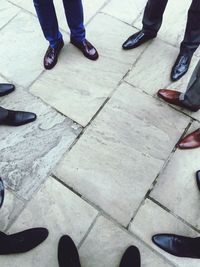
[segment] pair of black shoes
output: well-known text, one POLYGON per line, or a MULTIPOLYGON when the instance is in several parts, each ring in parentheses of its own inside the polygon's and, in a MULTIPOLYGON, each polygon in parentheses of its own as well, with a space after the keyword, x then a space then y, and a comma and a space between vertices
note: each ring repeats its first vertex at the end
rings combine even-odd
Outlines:
MULTIPOLYGON (((0 107, 0 124, 2 125, 15 126, 19 126, 32 122, 36 120, 36 114, 30 112, 16 111, 10 110, 0 107)), ((15 86, 11 84, 0 84, 0 97, 4 96, 9 94, 15 90, 15 86)))
MULTIPOLYGON (((68 236, 64 236, 60 239, 58 247, 58 256, 59 266, 62 267, 81 267, 81 265, 78 251, 72 239, 68 236)), ((140 253, 137 247, 133 246, 130 246, 125 252, 122 258, 120 265, 120 267, 139 267, 141 266, 140 253)))
MULTIPOLYGON (((171 234, 157 234, 152 237, 152 239, 153 243, 157 245, 158 247, 171 254, 175 256, 182 257, 196 258, 200 259, 200 237, 194 238, 171 234)), ((197 185, 200 192, 200 170, 196 172, 196 177, 197 185)))
MULTIPOLYGON (((188 71, 191 60, 192 55, 191 55, 187 53, 180 53, 178 56, 174 65, 171 72, 171 79, 172 81, 176 81, 178 80, 188 71)), ((122 46, 124 50, 127 50, 135 48, 152 39, 156 37, 156 34, 150 34, 142 30, 141 30, 128 38, 122 46)))

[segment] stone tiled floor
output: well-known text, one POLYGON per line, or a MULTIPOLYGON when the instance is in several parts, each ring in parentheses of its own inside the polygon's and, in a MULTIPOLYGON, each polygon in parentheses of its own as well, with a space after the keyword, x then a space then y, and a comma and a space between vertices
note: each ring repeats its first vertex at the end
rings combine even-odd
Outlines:
POLYGON ((70 234, 78 246, 83 267, 117 267, 125 248, 131 244, 139 246, 142 257, 142 267, 200 267, 200 261, 196 260, 177 258, 163 252, 153 245, 150 238, 154 233, 167 232, 191 236, 198 236, 200 229, 199 203, 200 197, 195 181, 195 173, 199 168, 198 162, 199 150, 187 151, 177 151, 175 145, 182 135, 199 127, 200 113, 193 114, 170 106, 157 98, 156 93, 158 89, 167 86, 184 91, 190 76, 199 58, 199 51, 195 53, 189 73, 173 85, 169 79, 170 71, 178 52, 179 43, 182 39, 190 0, 178 1, 169 1, 162 26, 158 38, 132 51, 122 51, 121 45, 126 38, 140 28, 142 15, 146 0, 83 0, 88 39, 99 49, 100 59, 96 62, 92 62, 83 57, 69 42, 69 31, 63 14, 62 0, 54 0, 59 20, 66 44, 56 67, 51 71, 44 71, 42 61, 47 45, 42 35, 34 10, 32 0, 0 0, 0 82, 12 82, 16 84, 16 92, 0 99, 0 105, 13 109, 29 110, 37 113, 38 117, 37 121, 29 125, 17 128, 5 127, 1 126, 0 159, 0 175, 4 180, 6 187, 5 203, 0 212, 0 230, 11 233, 31 227, 41 226, 49 228, 50 234, 48 238, 40 247, 24 255, 0 256, 0 266, 27 267, 40 266, 57 267, 57 243, 61 235, 70 234))

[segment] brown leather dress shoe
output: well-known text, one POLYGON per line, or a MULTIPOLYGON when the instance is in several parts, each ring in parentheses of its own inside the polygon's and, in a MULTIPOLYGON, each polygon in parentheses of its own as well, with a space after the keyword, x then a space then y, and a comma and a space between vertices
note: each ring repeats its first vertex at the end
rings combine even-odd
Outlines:
POLYGON ((85 40, 81 42, 77 42, 76 40, 71 39, 71 43, 75 46, 83 53, 85 57, 91 60, 97 60, 99 56, 97 51, 95 47, 88 41, 85 38, 85 40))
POLYGON ((189 149, 196 148, 200 147, 200 128, 188 135, 179 142, 177 146, 180 149, 189 149))
POLYGON ((56 48, 51 48, 53 47, 49 46, 44 57, 44 68, 48 70, 52 69, 57 63, 58 57, 62 48, 63 48, 64 44, 63 40, 62 39, 56 48))
POLYGON ((191 111, 195 112, 199 110, 200 106, 188 106, 183 103, 180 99, 181 92, 176 91, 172 90, 164 89, 160 89, 157 94, 158 96, 159 97, 166 101, 166 102, 180 107, 185 108, 191 111))

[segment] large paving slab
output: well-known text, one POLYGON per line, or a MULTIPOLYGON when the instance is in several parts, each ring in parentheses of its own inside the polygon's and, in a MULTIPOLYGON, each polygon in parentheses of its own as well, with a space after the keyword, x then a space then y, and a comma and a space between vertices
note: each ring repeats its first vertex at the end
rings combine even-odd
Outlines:
POLYGON ((4 202, 2 207, 0 210, 0 231, 5 231, 13 222, 22 210, 24 207, 24 202, 16 197, 13 193, 6 189, 5 188, 5 193, 4 202))
POLYGON ((50 267, 58 266, 57 257, 57 249, 59 240, 62 235, 69 234, 73 239, 77 245, 81 241, 88 230, 91 224, 97 215, 97 211, 58 182, 52 178, 49 178, 37 194, 31 201, 20 215, 20 216, 14 224, 9 230, 9 233, 13 233, 34 227, 46 227, 49 231, 49 236, 47 240, 37 248, 23 255, 9 256, 0 256, 0 265, 6 267, 10 266, 17 267, 22 266, 31 267, 35 266, 50 267))
POLYGON ((78 142, 59 164, 56 171, 56 175, 66 183, 107 212, 125 226, 129 221, 159 172, 164 162, 180 137, 181 134, 189 122, 188 118, 172 110, 170 107, 164 106, 158 101, 150 96, 142 93, 137 89, 125 84, 120 86, 117 91, 92 124, 85 132, 78 142))
POLYGON ((198 236, 198 232, 196 232, 182 222, 172 215, 150 200, 147 199, 143 205, 139 210, 136 216, 130 226, 130 230, 151 247, 156 250, 169 260, 174 263, 178 267, 200 267, 200 261, 197 259, 183 258, 179 258, 167 253, 160 249, 152 243, 151 239, 154 234, 165 233, 171 233, 185 236, 196 237, 198 236))
POLYGON ((34 123, 19 127, 13 127, 1 126, 0 159, 0 175, 4 180, 6 185, 18 195, 27 200, 46 178, 56 164, 74 141, 81 130, 81 127, 70 120, 59 114, 35 97, 31 95, 21 88, 17 88, 16 91, 8 96, 1 98, 0 105, 9 109, 31 111, 36 113, 38 117, 34 123))
POLYGON ((136 1, 128 0, 121 1, 117 0, 113 0, 109 2, 102 11, 103 12, 110 15, 111 16, 116 17, 116 18, 129 24, 131 24, 139 17, 143 10, 145 6, 146 2, 146 0, 134 0, 136 1))
POLYGON ((125 33, 128 35, 132 33, 133 28, 115 19, 103 14, 99 14, 88 27, 88 32, 89 38, 97 47, 101 56, 98 61, 94 62, 87 59, 75 48, 70 45, 64 49, 61 57, 55 69, 52 71, 45 72, 33 85, 30 90, 34 94, 40 97, 46 102, 67 116, 84 126, 89 122, 110 94, 116 87, 119 82, 139 56, 145 47, 142 47, 132 52, 126 52, 122 51, 121 46, 123 39, 121 32, 125 33), (111 27, 117 29, 116 31, 110 31, 111 27))
POLYGON ((149 42, 149 44, 147 48, 140 58, 133 67, 129 74, 125 79, 128 82, 148 93, 153 95, 157 93, 158 89, 164 88, 171 83, 170 79, 170 75, 171 69, 178 54, 178 49, 175 48, 159 39, 155 39, 149 42))
MULTIPOLYGON (((199 163, 197 159, 200 157, 200 149, 194 149, 192 150, 177 150, 164 170, 164 171, 159 177, 156 185, 154 189, 151 194, 151 196, 163 205, 169 209, 189 223, 200 230, 200 216, 199 211, 200 195, 199 191, 197 187, 195 176, 196 171, 200 169, 199 163)), ((193 127, 188 131, 191 132, 199 127, 200 129, 200 124, 195 123, 193 127)))
POLYGON ((0 15, 1 13, 0 22, 0 29, 8 23, 13 17, 17 15, 17 14, 20 10, 20 9, 7 2, 6 0, 0 0, 0 15))
POLYGON ((0 68, 0 73, 2 74, 10 80, 18 84, 23 86, 27 86, 36 79, 43 69, 42 65, 43 55, 45 48, 45 42, 43 42, 43 38, 42 34, 40 30, 37 26, 37 19, 28 13, 20 12, 8 25, 1 30, 0 39, 0 49, 1 53, 0 68), (40 49, 37 48, 40 47, 40 49))
MULTIPOLYGON (((191 0, 183 0, 181 1, 168 1, 168 3, 164 14, 162 26, 159 32, 158 36, 162 39, 166 41, 171 44, 179 47, 180 44, 184 37, 184 35, 186 24, 187 16, 187 12, 191 3, 191 0)), ((142 26, 142 22, 143 14, 141 14, 141 16, 135 21, 134 26, 141 28, 142 26)))
MULTIPOLYGON (((84 22, 87 23, 88 23, 93 16, 103 7, 106 2, 107 4, 107 0, 93 0, 91 3, 91 0, 83 0, 84 14, 84 22)), ((62 0, 54 0, 54 3, 59 24, 60 28, 64 29, 65 31, 69 32, 66 19, 62 0)), ((35 9, 34 7, 33 0, 10 0, 12 3, 30 12, 35 15, 36 15, 35 9)))
POLYGON ((82 266, 87 267, 108 267, 106 266, 114 267, 119 266, 120 261, 122 256, 125 251, 130 245, 134 245, 138 247, 140 251, 141 255, 141 261, 142 267, 148 267, 152 266, 157 267, 168 267, 173 266, 165 260, 158 256, 140 241, 136 237, 132 236, 103 217, 99 217, 96 223, 86 239, 80 249, 80 257, 82 266))

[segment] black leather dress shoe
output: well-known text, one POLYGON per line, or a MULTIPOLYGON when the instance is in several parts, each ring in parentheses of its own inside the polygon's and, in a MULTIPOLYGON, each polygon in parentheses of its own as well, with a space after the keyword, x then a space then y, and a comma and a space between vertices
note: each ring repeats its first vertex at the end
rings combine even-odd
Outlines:
POLYGON ((191 60, 191 56, 190 56, 186 54, 183 55, 179 54, 173 67, 171 73, 171 79, 172 81, 176 81, 180 79, 180 78, 185 75, 187 71, 188 71, 191 60))
POLYGON ((91 60, 97 60, 99 56, 97 51, 95 47, 88 41, 86 39, 82 42, 78 42, 75 40, 71 39, 71 43, 81 51, 85 57, 91 60))
POLYGON ((141 266, 141 262, 140 253, 137 247, 133 246, 130 246, 125 252, 122 258, 120 265, 120 267, 139 267, 141 266))
POLYGON ((200 192, 200 171, 199 169, 196 173, 196 177, 197 185, 200 192))
POLYGON ((159 234, 152 237, 152 241, 159 247, 165 251, 175 256, 182 257, 196 258, 200 258, 200 248, 199 250, 200 244, 200 238, 193 238, 182 236, 170 234, 159 234))
POLYGON ((8 235, 2 232, 0 232, 0 255, 6 255, 11 254, 22 253, 27 252, 38 246, 40 244, 47 238, 48 234, 48 230, 44 228, 35 228, 14 234, 8 235))
POLYGON ((59 267, 81 267, 78 251, 73 241, 69 236, 65 235, 66 236, 62 236, 59 242, 58 249, 58 257, 59 267))
POLYGON ((15 90, 15 86, 12 84, 5 84, 1 83, 0 86, 0 97, 4 96, 9 94, 15 90))
POLYGON ((132 49, 137 47, 146 42, 156 37, 156 35, 150 35, 144 32, 144 31, 140 31, 136 33, 131 36, 126 40, 122 46, 123 49, 126 50, 132 49))
POLYGON ((53 47, 49 46, 44 57, 44 68, 48 70, 52 69, 57 63, 58 59, 58 57, 62 48, 63 48, 64 44, 63 40, 61 39, 59 43, 56 48, 51 48, 53 47))
POLYGON ((0 177, 0 209, 2 207, 4 199, 4 185, 2 180, 0 177))
POLYGON ((36 114, 29 112, 19 111, 7 110, 2 108, 0 108, 4 110, 4 113, 8 114, 2 119, 0 119, 0 125, 16 126, 20 126, 31 122, 35 121, 37 116, 36 115, 36 114))

